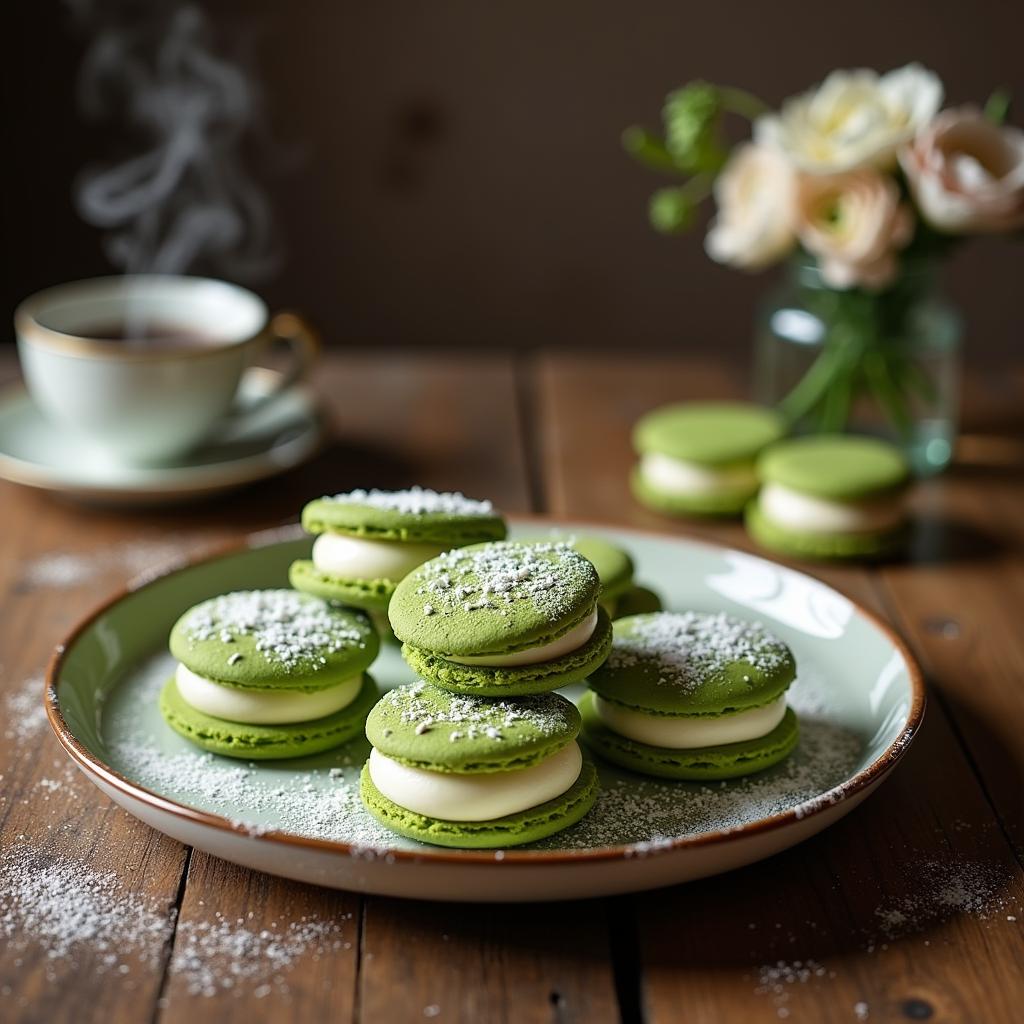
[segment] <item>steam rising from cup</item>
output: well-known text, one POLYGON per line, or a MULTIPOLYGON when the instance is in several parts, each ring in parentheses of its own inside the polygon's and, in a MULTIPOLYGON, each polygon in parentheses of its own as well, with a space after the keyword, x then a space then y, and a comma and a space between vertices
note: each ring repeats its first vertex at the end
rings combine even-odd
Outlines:
POLYGON ((96 118, 115 120, 120 135, 140 141, 134 154, 119 162, 86 168, 76 187, 76 204, 84 220, 107 232, 104 243, 108 258, 126 273, 183 273, 197 267, 246 283, 267 277, 277 266, 269 202, 243 168, 242 147, 260 128, 262 111, 260 89, 239 62, 217 52, 208 18, 196 4, 171 0, 129 3, 124 0, 68 0, 79 20, 91 36, 81 69, 80 96, 84 112, 96 118))

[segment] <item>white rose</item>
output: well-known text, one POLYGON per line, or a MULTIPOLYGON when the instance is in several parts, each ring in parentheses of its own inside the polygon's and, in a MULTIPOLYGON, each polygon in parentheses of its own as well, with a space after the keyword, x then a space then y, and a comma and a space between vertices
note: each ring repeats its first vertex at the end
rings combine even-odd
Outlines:
POLYGON ((706 252, 716 261, 751 270, 761 269, 781 259, 795 244, 794 222, 795 178, 791 165, 776 151, 747 142, 737 147, 715 182, 714 191, 717 207, 717 213, 705 241, 706 252))
POLYGON ((913 219, 910 209, 900 201, 900 193, 895 180, 868 167, 847 173, 830 176, 811 175, 801 178, 797 204, 798 235, 806 249, 817 256, 823 280, 832 287, 844 289, 856 286, 877 290, 889 284, 898 272, 897 252, 909 242, 913 231, 913 219))
POLYGON ((801 169, 810 173, 838 173, 866 165, 888 167, 894 165, 897 150, 936 114, 942 101, 943 87, 936 75, 917 64, 911 64, 881 76, 872 70, 834 71, 817 89, 785 101, 780 114, 766 115, 756 121, 754 131, 756 141, 779 148, 801 169))
POLYGON ((900 161, 923 218, 940 230, 958 233, 1009 231, 1024 225, 1024 133, 1018 128, 993 124, 976 108, 945 110, 900 153, 900 161))

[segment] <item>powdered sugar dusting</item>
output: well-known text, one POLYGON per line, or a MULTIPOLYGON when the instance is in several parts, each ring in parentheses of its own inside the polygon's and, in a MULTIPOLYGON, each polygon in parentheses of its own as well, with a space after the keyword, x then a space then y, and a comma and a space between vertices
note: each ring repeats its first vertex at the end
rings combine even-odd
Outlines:
POLYGON ((12 741, 19 746, 35 740, 46 732, 47 722, 46 711, 43 702, 43 680, 39 677, 33 677, 26 680, 14 691, 4 696, 4 738, 12 741))
POLYGON ((502 730, 524 722, 542 736, 563 735, 573 726, 575 715, 572 705, 559 695, 553 693, 522 697, 511 700, 449 694, 436 690, 421 681, 410 686, 391 690, 383 697, 379 711, 386 720, 390 715, 397 716, 403 723, 415 725, 415 732, 419 734, 436 729, 449 728, 449 740, 454 743, 483 736, 498 740, 503 738, 502 730))
POLYGON ((442 554, 417 570, 417 594, 422 595, 431 609, 430 615, 474 611, 484 609, 500 611, 520 601, 528 601, 554 622, 577 611, 579 591, 592 576, 596 581, 596 573, 588 561, 568 544, 560 542, 526 544, 519 542, 494 542, 474 549, 456 549, 442 554))
POLYGON ((169 540, 165 538, 158 541, 141 541, 107 547, 85 552, 52 551, 41 555, 25 566, 21 581, 33 588, 69 589, 86 585, 100 577, 115 574, 122 579, 180 562, 187 553, 203 546, 205 537, 188 536, 169 540))
POLYGON ((715 831, 733 831, 759 820, 794 810, 806 812, 814 804, 842 799, 838 787, 856 766, 863 746, 858 738, 828 722, 802 719, 799 747, 785 762, 750 777, 726 782, 666 782, 602 770, 602 787, 594 810, 571 829, 539 844, 546 848, 582 849, 627 843, 634 844, 634 856, 649 854, 679 838, 715 831))
POLYGON ((612 651, 606 666, 610 670, 632 667, 643 662, 657 667, 660 683, 690 693, 735 662, 744 662, 760 673, 768 673, 780 667, 790 656, 786 645, 758 622, 748 622, 720 613, 685 612, 681 613, 661 612, 636 617, 625 627, 616 628, 612 651))
POLYGON ((131 958, 155 967, 173 927, 173 912, 124 888, 115 872, 98 872, 75 859, 32 852, 26 846, 5 849, 0 856, 0 935, 13 949, 26 949, 33 945, 43 945, 49 961, 77 961, 86 954, 92 957, 97 971, 129 972, 131 958))
POLYGON ((271 661, 276 661, 290 670, 325 663, 325 654, 334 653, 354 645, 365 647, 365 634, 321 599, 289 590, 236 591, 207 601, 187 614, 182 627, 192 643, 218 638, 227 644, 242 636, 255 638, 256 649, 271 661))
POLYGON ((174 953, 170 966, 171 973, 183 976, 189 994, 210 997, 221 995, 232 990, 262 998, 276 991, 287 994, 287 981, 283 974, 299 960, 315 960, 343 948, 343 928, 338 922, 313 916, 305 916, 272 929, 255 929, 239 919, 229 920, 217 911, 213 921, 183 921, 177 930, 174 953))
POLYGON ((323 500, 336 503, 358 505, 415 516, 436 513, 463 516, 493 516, 495 512, 492 501, 471 499, 458 492, 440 492, 415 486, 408 489, 392 491, 376 489, 359 489, 331 496, 324 496, 323 500))
POLYGON ((88 964, 96 973, 130 977, 139 965, 150 970, 158 969, 173 936, 174 950, 169 967, 171 974, 182 978, 189 994, 209 997, 230 993, 264 996, 274 992, 287 996, 287 973, 300 960, 314 959, 352 945, 344 942, 344 925, 353 915, 328 920, 312 915, 258 929, 242 919, 228 919, 218 910, 211 921, 182 921, 175 932, 176 910, 161 900, 128 889, 115 871, 100 871, 72 856, 37 852, 22 844, 0 852, 0 936, 8 949, 16 953, 44 949, 46 979, 52 983, 88 964))

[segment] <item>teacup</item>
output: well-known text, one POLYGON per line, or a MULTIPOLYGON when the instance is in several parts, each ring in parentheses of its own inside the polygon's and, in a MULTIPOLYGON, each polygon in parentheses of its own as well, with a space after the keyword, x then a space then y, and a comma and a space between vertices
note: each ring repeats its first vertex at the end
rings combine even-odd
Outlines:
POLYGON ((240 405, 239 388, 244 372, 276 342, 289 347, 289 364, 274 390, 262 392, 261 405, 295 383, 309 368, 317 351, 316 336, 296 314, 282 313, 271 318, 263 301, 243 288, 217 280, 185 276, 129 275, 68 283, 41 291, 22 302, 14 315, 19 355, 28 390, 45 416, 97 452, 127 464, 154 464, 180 458, 254 405, 240 405))

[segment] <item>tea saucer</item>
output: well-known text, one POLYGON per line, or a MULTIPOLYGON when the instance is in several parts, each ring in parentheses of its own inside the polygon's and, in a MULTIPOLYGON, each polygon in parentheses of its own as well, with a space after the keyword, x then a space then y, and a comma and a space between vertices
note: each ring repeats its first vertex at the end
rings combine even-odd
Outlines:
MULTIPOLYGON (((57 492, 82 501, 111 505, 151 505, 179 502, 220 493, 282 473, 312 457, 323 439, 324 422, 312 392, 301 386, 290 388, 265 405, 236 415, 224 429, 201 448, 172 463, 147 467, 129 466, 107 460, 79 442, 44 417, 20 384, 0 395, 0 478, 30 487, 57 492)), ((273 370, 261 368, 247 371, 240 390, 241 403, 253 402, 273 389, 279 375, 273 370)))

